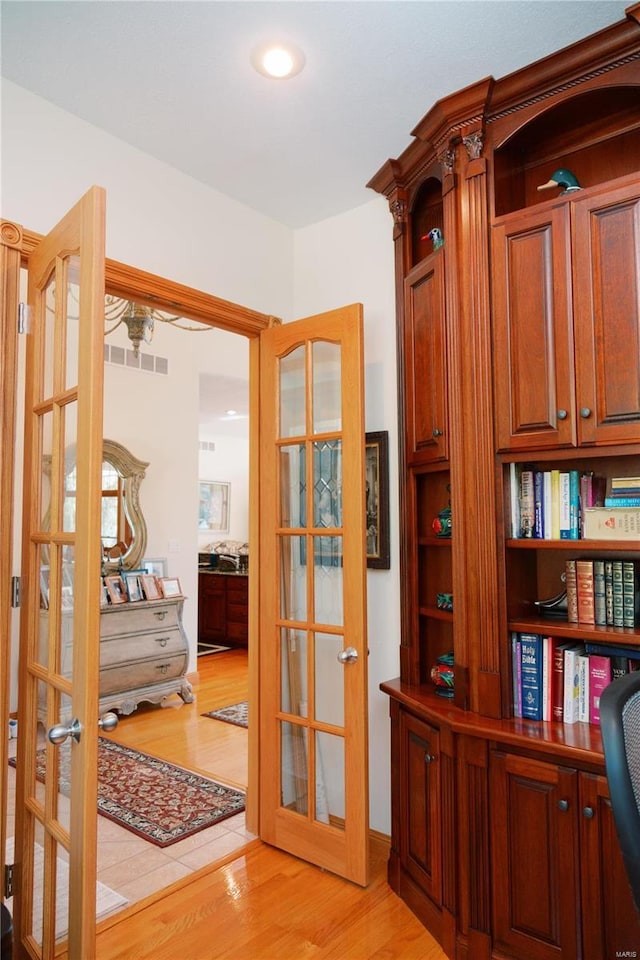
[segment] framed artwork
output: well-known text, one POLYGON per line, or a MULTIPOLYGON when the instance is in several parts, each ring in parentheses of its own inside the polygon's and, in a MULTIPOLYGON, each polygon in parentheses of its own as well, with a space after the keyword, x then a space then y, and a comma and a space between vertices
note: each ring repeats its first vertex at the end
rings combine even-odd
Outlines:
POLYGON ((147 600, 154 600, 163 598, 158 583, 157 578, 151 574, 141 574, 140 579, 141 585, 144 595, 147 600))
POLYGON ((229 517, 230 483, 226 482, 206 481, 199 481, 199 501, 198 530, 203 531, 210 531, 218 533, 229 532, 229 517))
POLYGON ((134 573, 130 572, 124 574, 124 578, 127 590, 128 600, 131 602, 139 601, 143 599, 140 582, 140 576, 139 572, 134 573))
POLYGON ((161 578, 159 582, 164 598, 182 597, 182 592, 179 580, 178 578, 161 578))
POLYGON ((389 516, 388 436, 388 431, 366 433, 365 441, 366 521, 366 552, 368 568, 390 569, 389 516))
POLYGON ((111 604, 115 604, 127 602, 127 590, 123 578, 119 575, 112 575, 105 577, 105 584, 111 604))
POLYGON ((142 560, 142 570, 147 574, 159 578, 167 576, 167 563, 166 558, 147 558, 142 560))

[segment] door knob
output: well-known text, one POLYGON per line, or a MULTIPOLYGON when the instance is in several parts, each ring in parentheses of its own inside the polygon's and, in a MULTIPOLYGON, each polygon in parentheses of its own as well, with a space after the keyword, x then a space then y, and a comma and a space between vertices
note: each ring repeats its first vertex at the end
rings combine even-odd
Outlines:
POLYGON ((77 718, 73 718, 69 725, 61 724, 57 724, 48 729, 47 733, 47 737, 50 742, 55 745, 59 745, 63 743, 70 737, 77 742, 79 742, 82 728, 80 722, 77 718))
POLYGON ((105 732, 110 732, 118 726, 119 719, 116 713, 112 712, 107 712, 98 719, 98 727, 105 732))
POLYGON ((356 649, 352 647, 348 647, 339 652, 337 656, 338 662, 345 664, 352 662, 358 661, 358 653, 356 649))

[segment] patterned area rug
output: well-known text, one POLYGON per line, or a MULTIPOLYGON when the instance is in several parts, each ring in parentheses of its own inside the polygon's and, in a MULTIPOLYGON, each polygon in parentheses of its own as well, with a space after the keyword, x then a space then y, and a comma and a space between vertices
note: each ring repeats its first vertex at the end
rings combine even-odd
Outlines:
MULTIPOLYGON (((165 847, 238 813, 245 809, 245 796, 242 792, 110 740, 99 738, 98 761, 98 812, 134 833, 161 847, 165 847)), ((37 752, 37 776, 43 781, 46 770, 46 750, 37 752)), ((70 786, 68 776, 61 770, 61 792, 68 796, 70 786)))
POLYGON ((243 727, 248 727, 248 701, 244 701, 216 710, 210 711, 202 715, 203 716, 216 719, 243 727))

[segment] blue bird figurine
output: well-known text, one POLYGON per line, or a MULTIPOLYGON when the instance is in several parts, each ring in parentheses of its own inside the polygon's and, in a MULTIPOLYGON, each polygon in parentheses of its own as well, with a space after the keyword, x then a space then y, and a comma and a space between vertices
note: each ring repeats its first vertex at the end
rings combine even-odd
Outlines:
POLYGON ((538 191, 549 189, 558 186, 564 188, 559 195, 560 196, 578 191, 581 187, 575 175, 569 169, 561 168, 554 172, 548 182, 537 187, 538 191))
POLYGON ((444 245, 444 240, 442 232, 438 227, 433 227, 428 233, 424 239, 428 238, 432 240, 433 246, 434 251, 440 248, 444 245))

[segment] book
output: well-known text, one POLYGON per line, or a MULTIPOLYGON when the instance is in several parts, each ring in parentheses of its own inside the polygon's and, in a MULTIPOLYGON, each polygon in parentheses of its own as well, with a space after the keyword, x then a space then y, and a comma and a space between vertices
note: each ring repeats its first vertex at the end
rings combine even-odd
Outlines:
POLYGON ((593 567, 594 599, 594 622, 598 625, 606 625, 606 608, 605 585, 605 565, 604 560, 593 560, 593 567))
POLYGON ((578 622, 583 623, 591 624, 595 623, 594 586, 593 560, 576 560, 577 601, 578 609, 578 622))
POLYGON ((513 699, 513 716, 516 718, 522 718, 521 687, 520 639, 518 632, 512 632, 512 677, 513 699))
POLYGON ((574 469, 569 471, 570 483, 570 531, 569 538, 576 540, 580 538, 581 531, 580 516, 580 490, 579 471, 574 469))
POLYGON ((566 560, 565 567, 565 584, 567 595, 567 616, 568 622, 578 622, 577 580, 576 569, 576 560, 566 560))
POLYGON ((640 477, 610 477, 606 483, 606 497, 616 497, 620 495, 624 496, 628 495, 640 497, 640 477))
POLYGON ((613 657, 623 657, 627 659, 640 661, 640 646, 611 645, 587 642, 585 647, 588 654, 595 654, 613 657))
POLYGON ((520 537, 520 478, 521 468, 519 464, 512 462, 509 465, 509 483, 510 495, 511 517, 511 537, 515 539, 520 537))
POLYGON ((622 560, 614 560, 612 563, 612 581, 613 603, 613 625, 622 627, 624 619, 623 596, 623 585, 622 560))
POLYGON ((604 560, 605 576, 605 602, 606 624, 609 625, 613 625, 614 621, 613 616, 613 583, 612 560, 604 560))
POLYGON ((544 539, 544 472, 537 470, 534 473, 534 537, 540 539, 544 539))
POLYGON ((585 539, 610 540, 640 540, 640 509, 626 508, 616 508, 595 507, 584 510, 584 535, 585 539))
POLYGON ((544 539, 552 539, 552 526, 551 522, 552 510, 551 487, 551 471, 545 471, 543 475, 543 510, 545 519, 544 524, 544 539))
POLYGON ((578 721, 579 699, 579 682, 577 658, 584 648, 579 645, 569 645, 564 652, 564 690, 563 713, 563 723, 572 724, 578 721))
POLYGON ((565 652, 568 648, 575 645, 570 641, 561 642, 555 637, 553 641, 552 664, 551 701, 551 720, 558 722, 562 722, 564 717, 564 686, 565 652))
POLYGON ((542 720, 547 722, 551 720, 552 716, 552 701, 553 695, 552 691, 553 675, 553 638, 549 636, 543 636, 542 645, 543 656, 542 679, 542 720))
POLYGON ((590 674, 589 665, 589 657, 585 649, 577 655, 578 690, 578 722, 589 723, 590 704, 589 697, 589 678, 590 674))
POLYGON ((568 471, 560 471, 558 479, 559 487, 559 535, 560 539, 569 539, 571 531, 570 492, 570 476, 568 471))
POLYGON ((637 625, 638 589, 635 563, 631 560, 626 560, 622 562, 623 587, 623 627, 633 627, 637 625))
POLYGON ((636 508, 640 509, 640 497, 630 496, 617 496, 613 497, 605 497, 604 504, 604 508, 636 508))
POLYGON ((551 472, 551 539, 560 539, 560 469, 553 469, 551 472))
POLYGON ((538 634, 520 633, 521 665, 522 717, 527 719, 542 720, 542 665, 543 661, 542 636, 538 634))
POLYGON ((523 467, 520 478, 520 538, 533 538, 535 515, 534 484, 534 474, 532 469, 528 467, 523 467))
POLYGON ((611 681, 611 661, 609 657, 592 654, 589 657, 589 702, 590 706, 589 717, 589 722, 595 725, 599 725, 600 721, 600 716, 599 707, 601 694, 611 681))
POLYGON ((630 672, 629 663, 629 658, 624 656, 614 655, 610 656, 611 666, 611 677, 612 681, 626 675, 626 674, 630 672))

